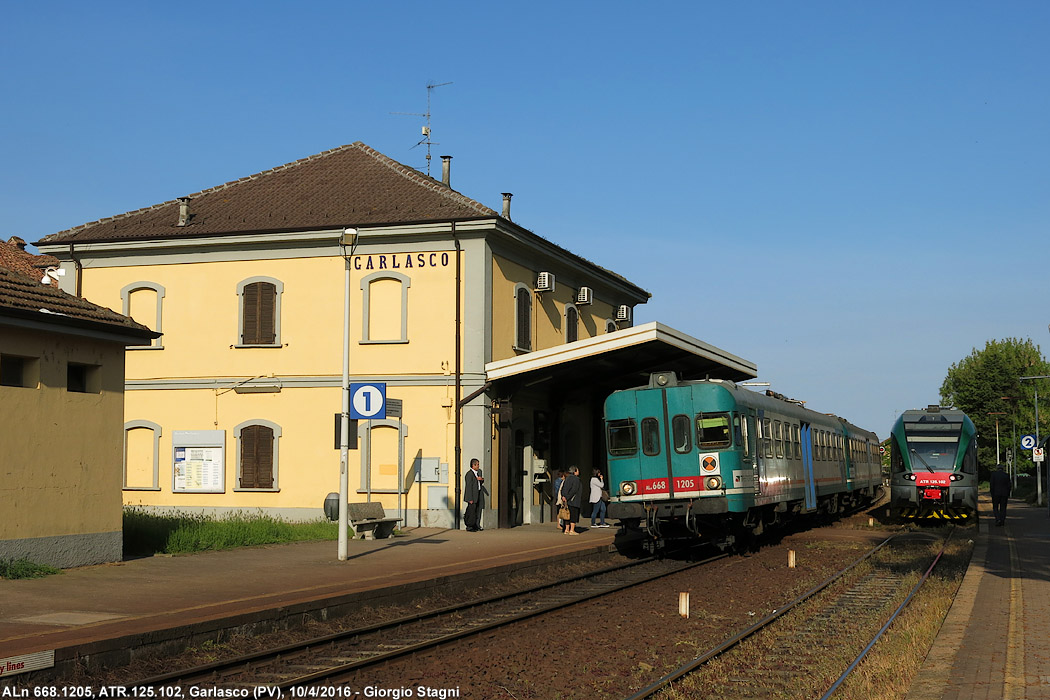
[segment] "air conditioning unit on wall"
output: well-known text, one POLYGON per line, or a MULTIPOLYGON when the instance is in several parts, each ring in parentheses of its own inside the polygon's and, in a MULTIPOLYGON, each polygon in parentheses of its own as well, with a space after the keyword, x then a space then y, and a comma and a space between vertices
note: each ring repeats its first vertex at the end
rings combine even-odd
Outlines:
POLYGON ((539 272, 537 278, 536 287, 535 292, 553 292, 555 288, 555 274, 548 272, 539 272))
POLYGON ((619 323, 631 323, 632 310, 629 305, 619 305, 616 310, 616 321, 619 323))
POLYGON ((576 305, 588 305, 592 303, 592 292, 591 288, 584 286, 579 288, 576 299, 576 305))

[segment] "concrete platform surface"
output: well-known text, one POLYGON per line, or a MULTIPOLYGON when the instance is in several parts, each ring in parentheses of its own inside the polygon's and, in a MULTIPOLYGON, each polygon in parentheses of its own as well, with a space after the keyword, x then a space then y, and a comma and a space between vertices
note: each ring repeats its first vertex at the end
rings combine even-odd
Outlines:
POLYGON ((989 500, 982 496, 980 522, 972 559, 959 591, 939 634, 908 694, 908 700, 1050 700, 1050 519, 1046 508, 1035 508, 1013 500, 1008 504, 1006 526, 998 527, 994 524, 989 500))
POLYGON ((483 576, 512 577, 533 567, 608 553, 616 528, 585 530, 577 537, 564 535, 552 524, 476 532, 427 528, 406 529, 403 537, 380 540, 350 540, 348 560, 339 561, 336 541, 273 545, 178 556, 158 556, 74 569, 39 580, 0 580, 0 685, 13 676, 3 661, 54 652, 56 673, 78 658, 117 658, 130 648, 165 647, 172 649, 193 637, 204 639, 218 629, 265 624, 306 615, 315 617, 342 614, 365 601, 394 600, 396 596, 423 594, 433 588, 469 587, 483 576))

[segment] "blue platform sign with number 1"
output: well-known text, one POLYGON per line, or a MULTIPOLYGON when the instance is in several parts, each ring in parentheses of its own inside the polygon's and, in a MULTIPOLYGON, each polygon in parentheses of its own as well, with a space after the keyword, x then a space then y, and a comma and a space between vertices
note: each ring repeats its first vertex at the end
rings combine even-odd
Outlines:
POLYGON ((385 383, 350 383, 350 418, 358 420, 385 419, 386 415, 385 383))

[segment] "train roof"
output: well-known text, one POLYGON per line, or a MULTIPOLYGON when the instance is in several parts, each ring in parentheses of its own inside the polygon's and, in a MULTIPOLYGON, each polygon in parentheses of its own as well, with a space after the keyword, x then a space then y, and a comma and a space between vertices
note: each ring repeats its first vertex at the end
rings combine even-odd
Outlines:
POLYGON ((789 398, 782 394, 768 390, 759 393, 727 379, 678 380, 671 372, 656 372, 651 375, 649 384, 619 391, 631 391, 678 386, 680 387, 702 385, 721 385, 740 399, 744 399, 746 403, 771 409, 791 415, 806 416, 811 420, 815 418, 831 419, 849 427, 853 432, 869 434, 877 440, 877 434, 873 431, 862 428, 833 413, 821 413, 805 407, 805 401, 789 398))
POLYGON ((911 409, 904 412, 898 419, 897 423, 950 423, 971 421, 966 413, 951 406, 935 406, 931 405, 924 409, 911 409))

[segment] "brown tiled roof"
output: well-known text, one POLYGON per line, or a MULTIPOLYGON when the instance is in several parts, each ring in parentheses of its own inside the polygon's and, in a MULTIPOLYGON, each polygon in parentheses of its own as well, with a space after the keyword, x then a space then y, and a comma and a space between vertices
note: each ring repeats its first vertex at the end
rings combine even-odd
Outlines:
POLYGON ((13 318, 39 321, 59 326, 70 326, 115 332, 148 340, 160 335, 131 319, 104 307, 99 306, 50 286, 42 284, 36 279, 13 270, 0 266, 0 321, 13 318))
MULTIPOLYGON (((39 284, 47 267, 56 267, 60 264, 58 259, 50 255, 35 255, 26 251, 24 238, 12 237, 6 242, 0 240, 0 267, 17 271, 34 278, 39 284)), ((54 280, 50 280, 49 285, 58 286, 54 280)))
POLYGON ((190 214, 186 226, 178 226, 181 205, 177 199, 69 229, 43 238, 41 244, 183 237, 225 234, 319 229, 349 226, 460 220, 498 216, 496 212, 459 193, 440 182, 395 161, 358 141, 188 196, 190 214))

